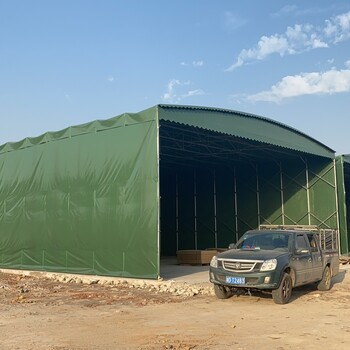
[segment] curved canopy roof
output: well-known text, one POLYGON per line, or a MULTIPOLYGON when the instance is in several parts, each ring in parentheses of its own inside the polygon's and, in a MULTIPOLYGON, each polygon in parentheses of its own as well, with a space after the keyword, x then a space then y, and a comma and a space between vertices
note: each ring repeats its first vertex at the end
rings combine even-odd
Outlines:
POLYGON ((350 154, 345 154, 339 157, 342 157, 345 163, 350 164, 350 154))
POLYGON ((104 130, 137 123, 154 121, 158 118, 160 124, 168 122, 172 124, 200 129, 204 131, 237 137, 243 139, 275 146, 291 150, 333 159, 336 152, 320 142, 301 132, 286 125, 267 118, 251 114, 225 109, 179 105, 170 105, 160 104, 138 113, 125 113, 119 116, 105 120, 97 120, 80 125, 74 126, 55 132, 48 132, 37 137, 27 138, 18 142, 8 142, 0 147, 0 154, 29 147, 36 145, 89 133, 99 132, 104 130))
POLYGON ((331 158, 335 158, 335 151, 320 142, 305 134, 297 130, 286 125, 267 118, 251 114, 230 110, 216 108, 176 105, 158 105, 158 117, 161 123, 162 120, 203 129, 250 140, 273 145, 280 147, 324 157, 331 158))

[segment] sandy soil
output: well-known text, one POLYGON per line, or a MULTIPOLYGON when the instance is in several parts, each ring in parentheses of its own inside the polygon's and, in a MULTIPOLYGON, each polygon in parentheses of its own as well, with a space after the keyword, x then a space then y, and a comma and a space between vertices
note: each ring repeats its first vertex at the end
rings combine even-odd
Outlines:
POLYGON ((270 349, 284 350, 291 349, 334 349, 341 350, 350 348, 350 267, 346 266, 334 280, 333 288, 327 292, 318 292, 313 285, 293 290, 293 300, 287 305, 275 305, 270 295, 257 294, 236 296, 226 300, 219 300, 212 296, 197 295, 192 297, 175 296, 168 293, 156 293, 148 289, 138 289, 120 285, 80 284, 62 283, 45 278, 0 273, 0 350, 29 349, 37 350, 126 349, 257 349, 261 350, 270 349))

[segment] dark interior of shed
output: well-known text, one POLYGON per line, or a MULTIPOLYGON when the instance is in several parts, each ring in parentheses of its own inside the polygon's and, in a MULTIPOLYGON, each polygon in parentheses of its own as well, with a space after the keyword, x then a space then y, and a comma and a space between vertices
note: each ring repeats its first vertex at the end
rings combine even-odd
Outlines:
POLYGON ((160 238, 161 256, 175 256, 177 250, 219 248, 226 248, 230 243, 235 242, 247 229, 255 229, 261 224, 309 224, 307 202, 299 198, 307 198, 305 168, 309 158, 303 153, 268 144, 167 121, 162 121, 160 128, 160 186, 161 206, 160 219, 161 231, 160 238))

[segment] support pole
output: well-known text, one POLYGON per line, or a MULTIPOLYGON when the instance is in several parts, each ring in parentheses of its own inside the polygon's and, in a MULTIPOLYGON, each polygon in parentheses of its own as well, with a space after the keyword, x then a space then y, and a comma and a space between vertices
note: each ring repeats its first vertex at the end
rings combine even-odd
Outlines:
POLYGON ((217 228, 217 201, 216 184, 216 171, 214 168, 214 179, 213 188, 214 194, 213 192, 214 208, 214 232, 215 248, 219 247, 218 246, 217 228))
POLYGON ((236 242, 237 242, 239 238, 238 235, 238 208, 237 191, 237 187, 236 172, 236 168, 233 169, 234 181, 234 199, 235 217, 235 230, 236 242))
POLYGON ((309 180, 309 175, 307 159, 304 160, 305 166, 306 178, 306 182, 307 200, 307 205, 308 225, 311 225, 311 214, 310 197, 309 180))
POLYGON ((198 247, 197 228, 197 187, 196 174, 196 170, 194 170, 194 230, 195 238, 194 236, 195 242, 195 248, 197 251, 198 247))
POLYGON ((175 202, 176 206, 176 249, 178 252, 179 248, 179 196, 178 179, 178 173, 176 173, 176 204, 175 202))
POLYGON ((256 165, 256 190, 257 208, 257 217, 258 227, 260 226, 261 222, 260 202, 259 182, 259 176, 258 165, 256 165))
POLYGON ((282 164, 283 163, 279 162, 280 180, 280 187, 281 205, 281 211, 282 225, 285 225, 285 219, 284 202, 284 192, 283 181, 282 164))
MULTIPOLYGON (((338 190, 337 192, 338 186, 337 182, 336 165, 336 161, 334 158, 333 162, 334 180, 335 180, 334 185, 335 183, 335 191, 336 211, 336 219, 337 231, 338 251, 340 256, 342 254, 341 239, 340 241, 341 236, 340 227, 339 208, 338 197, 338 190)), ((346 241, 344 245, 346 248, 346 253, 348 253, 348 245, 347 238, 346 236, 346 241)), ((342 169, 344 169, 343 166, 342 169)))

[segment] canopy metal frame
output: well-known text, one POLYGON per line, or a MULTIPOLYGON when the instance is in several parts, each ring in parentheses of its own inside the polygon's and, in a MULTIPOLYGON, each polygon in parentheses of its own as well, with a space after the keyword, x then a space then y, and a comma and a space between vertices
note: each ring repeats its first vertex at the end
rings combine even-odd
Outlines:
POLYGON ((309 163, 324 163, 326 158, 265 143, 178 123, 161 120, 159 129, 160 135, 160 166, 175 174, 174 207, 176 211, 173 230, 176 237, 176 250, 185 249, 199 249, 208 248, 200 244, 201 227, 205 226, 206 234, 210 236, 207 241, 211 242, 211 247, 219 248, 222 241, 219 224, 226 225, 231 237, 231 241, 237 241, 246 229, 255 229, 262 224, 303 224, 308 225, 315 224, 325 228, 336 228, 337 207, 335 207, 324 216, 312 211, 313 206, 311 192, 320 192, 335 193, 335 179, 329 176, 334 171, 334 161, 326 160, 327 165, 320 171, 318 167, 314 168, 309 163), (186 222, 187 230, 184 234, 181 230, 181 217, 179 208, 183 205, 179 193, 179 177, 183 169, 188 169, 188 179, 192 193, 192 200, 193 222, 186 222), (232 222, 228 225, 224 222, 220 222, 220 194, 217 189, 219 184, 218 169, 224 169, 231 182, 233 190, 230 194, 232 222), (202 170, 211 173, 207 189, 209 200, 208 205, 212 211, 212 222, 206 225, 200 217, 199 208, 200 195, 198 185, 202 170), (269 186, 278 199, 272 208, 266 209, 266 193, 262 194, 260 189, 265 186, 269 186), (298 205, 297 200, 289 193, 291 188, 302 198, 304 209, 297 210, 298 205), (181 236, 193 234, 192 246, 184 246, 181 242, 181 236), (245 209, 245 194, 252 198, 250 202, 253 212, 248 213, 245 209), (264 167, 270 167, 274 169, 267 179, 264 175, 264 167), (242 167, 249 173, 250 180, 242 178, 242 167), (273 210, 278 211, 278 215, 272 215, 273 210), (295 170, 293 164, 298 164, 295 170))

